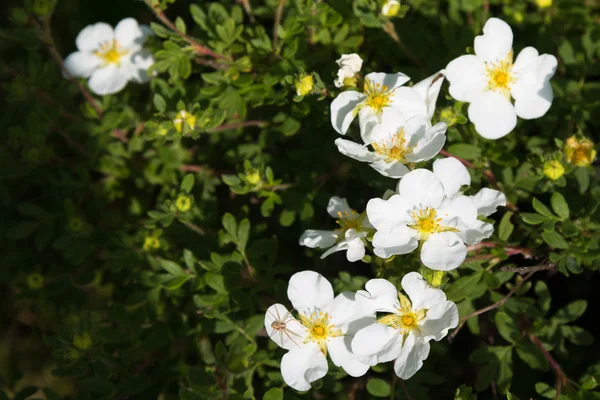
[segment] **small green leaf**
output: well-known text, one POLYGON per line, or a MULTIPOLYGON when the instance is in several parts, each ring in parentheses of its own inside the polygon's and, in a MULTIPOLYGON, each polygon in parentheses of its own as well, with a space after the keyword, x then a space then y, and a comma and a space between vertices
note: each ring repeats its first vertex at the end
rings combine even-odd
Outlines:
POLYGON ((223 226, 228 233, 236 240, 237 240, 237 223, 234 216, 230 213, 226 213, 222 218, 222 222, 223 226))
POLYGON ((503 312, 498 312, 495 317, 495 321, 498 331, 503 338, 509 342, 513 344, 519 342, 519 331, 516 319, 511 317, 507 313, 503 312))
POLYGON ((281 212, 279 221, 282 226, 287 227, 291 226, 295 220, 296 213, 295 212, 291 210, 286 209, 281 212))
POLYGON ((283 392, 281 389, 277 388, 273 388, 269 390, 268 390, 263 397, 263 400, 283 400, 284 396, 283 397, 283 392))
POLYGON ((511 393, 507 390, 506 393, 507 400, 520 400, 517 396, 511 393))
POLYGON ((566 323, 574 321, 578 319, 585 311, 587 307, 587 300, 577 300, 570 303, 566 306, 558 310, 553 319, 560 323, 566 323))
POLYGON ((525 223, 532 225, 537 225, 542 223, 546 221, 547 217, 541 215, 536 213, 521 213, 519 214, 525 223))
POLYGON ((541 202, 536 198, 533 198, 532 205, 535 210, 540 214, 549 218, 554 218, 554 216, 550 210, 541 202))
POLYGON ((586 192, 589 186, 590 182, 590 175, 587 169, 583 167, 576 167, 575 170, 574 174, 578 184, 579 188, 579 193, 582 194, 586 192))
POLYGON ((511 221, 511 217, 514 215, 513 212, 507 211, 504 215, 500 222, 499 227, 499 236, 500 240, 505 241, 507 241, 514 229, 514 225, 511 221))
POLYGON ((391 394, 391 387, 389 383, 381 379, 373 378, 368 381, 367 386, 367 391, 372 395, 376 397, 389 397, 391 394))
POLYGON ((250 223, 248 219, 244 219, 238 224, 237 235, 238 240, 237 244, 238 248, 241 252, 245 252, 245 249, 248 242, 250 230, 250 223))
POLYGON ((553 210, 557 215, 563 219, 569 219, 570 213, 569 207, 563 195, 556 191, 551 198, 551 205, 553 210))
POLYGON ((186 25, 182 18, 181 17, 177 17, 175 21, 175 24, 178 30, 184 34, 186 34, 187 30, 186 25))
POLYGON ((195 182, 195 178, 193 174, 186 174, 186 175, 182 181, 180 188, 184 192, 189 194, 193 188, 195 182))
POLYGON ((522 342, 517 344, 516 351, 518 356, 531 368, 540 370, 544 370, 544 371, 548 369, 548 362, 538 347, 530 343, 526 343, 522 342))
POLYGON ((167 106, 166 102, 162 96, 158 94, 154 94, 153 101, 155 107, 158 111, 162 113, 166 111, 167 106))
POLYGON ((472 144, 464 143, 456 144, 449 147, 448 150, 451 153, 457 156, 467 160, 472 160, 476 159, 480 157, 482 151, 480 147, 472 144))
POLYGON ((542 232, 541 236, 547 244, 553 248, 558 249, 567 249, 569 246, 568 242, 556 231, 552 231, 548 232, 542 232))
POLYGON ((176 276, 187 276, 187 275, 184 269, 178 264, 172 261, 160 258, 158 258, 158 261, 161 267, 171 275, 176 276))
POLYGON ((447 296, 450 301, 457 302, 465 298, 474 288, 477 283, 481 280, 482 276, 482 272, 477 272, 472 275, 461 277, 454 281, 447 292, 447 296))

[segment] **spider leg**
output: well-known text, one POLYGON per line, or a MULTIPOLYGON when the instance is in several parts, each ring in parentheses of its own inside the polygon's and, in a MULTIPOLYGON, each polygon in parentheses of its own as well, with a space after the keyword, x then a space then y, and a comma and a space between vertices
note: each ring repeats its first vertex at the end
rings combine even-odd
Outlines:
POLYGON ((287 330, 287 329, 285 330, 284 331, 284 332, 289 339, 295 344, 293 345, 299 346, 295 341, 289 334, 290 333, 291 333, 299 337, 301 337, 293 332, 287 330))

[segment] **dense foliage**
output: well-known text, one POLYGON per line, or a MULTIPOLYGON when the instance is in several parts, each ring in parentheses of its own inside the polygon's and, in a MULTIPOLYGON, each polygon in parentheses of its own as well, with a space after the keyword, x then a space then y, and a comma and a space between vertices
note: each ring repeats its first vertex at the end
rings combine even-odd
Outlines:
MULTIPOLYGON (((10 0, 2 4, 0 146, 0 399, 283 399, 474 399, 501 398, 600 399, 600 370, 597 317, 600 250, 600 187, 594 149, 600 129, 600 5, 590 0, 406 0, 383 16, 380 0, 238 0, 208 1, 164 0, 124 1, 10 0), (297 243, 305 229, 336 229, 325 209, 332 195, 347 198, 351 207, 363 212, 368 201, 396 188, 397 181, 337 152, 329 105, 341 90, 333 85, 341 54, 358 53, 364 61, 362 72, 404 72, 415 83, 442 69, 454 58, 473 51, 473 39, 492 15, 504 19, 515 31, 515 52, 529 45, 558 58, 552 107, 542 119, 520 120, 513 132, 498 140, 481 138, 467 118, 467 105, 451 98, 444 82, 433 120, 449 124, 444 155, 459 157, 471 175, 470 195, 487 186, 504 192, 509 203, 487 219, 496 228, 492 238, 470 247, 466 261, 457 269, 441 274, 423 267, 418 251, 385 259, 373 256, 371 246, 362 262, 349 263, 342 251, 320 260, 321 250, 304 248, 297 243), (279 368, 284 351, 269 339, 264 323, 266 309, 275 302, 289 305, 286 293, 290 276, 302 270, 315 270, 328 278, 336 293, 361 290, 370 278, 385 278, 397 286, 408 272, 418 271, 459 306, 460 324, 446 339, 431 344, 431 354, 421 370, 408 381, 397 378, 390 363, 376 365, 363 377, 353 378, 335 366, 306 393, 286 387, 279 368), (145 46, 155 56, 148 83, 129 82, 120 92, 102 97, 90 91, 87 80, 64 76, 64 59, 75 50, 75 37, 86 26, 103 20, 113 26, 129 16, 149 25, 154 33, 145 46)), ((360 138, 357 124, 345 137, 360 138)))

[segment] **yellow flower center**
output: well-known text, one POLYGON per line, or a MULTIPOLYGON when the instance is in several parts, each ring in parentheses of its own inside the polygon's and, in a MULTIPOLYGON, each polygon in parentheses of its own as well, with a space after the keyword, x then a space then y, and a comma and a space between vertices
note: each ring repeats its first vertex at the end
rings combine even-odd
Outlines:
POLYGON ((304 343, 315 342, 318 344, 321 351, 326 357, 327 354, 327 341, 331 338, 343 336, 343 334, 341 330, 335 327, 335 324, 330 323, 330 317, 327 313, 319 312, 314 312, 308 316, 300 314, 300 322, 307 328, 308 334, 304 340, 304 343))
POLYGON ((122 57, 129 52, 125 50, 119 50, 120 46, 116 40, 112 40, 111 42, 107 42, 102 45, 99 50, 94 53, 97 56, 103 60, 107 64, 119 64, 122 57))
POLYGON ((486 76, 488 83, 487 90, 492 90, 498 92, 506 97, 510 100, 511 96, 510 92, 511 86, 516 80, 512 73, 513 53, 511 49, 505 60, 494 62, 486 63, 486 76))
POLYGON ((364 93, 367 97, 364 104, 369 107, 373 109, 375 113, 379 114, 382 110, 382 109, 390 104, 393 93, 390 92, 388 87, 380 84, 376 84, 369 80, 370 79, 365 79, 364 88, 364 93))
POLYGON ((568 162, 576 166, 584 167, 590 165, 594 160, 597 153, 594 147, 594 143, 590 140, 586 138, 579 139, 575 135, 566 140, 563 150, 567 161, 568 162))
POLYGON ((434 208, 429 207, 411 212, 411 214, 414 220, 414 224, 407 226, 420 232, 420 240, 424 241, 432 234, 446 231, 457 232, 458 230, 454 228, 442 226, 440 222, 443 218, 437 218, 437 212, 434 208))
POLYGON ((345 231, 349 229, 353 229, 360 230, 361 220, 362 222, 363 217, 354 210, 350 210, 352 211, 338 212, 338 218, 335 222, 341 227, 339 228, 345 231))
POLYGON ((419 322, 424 319, 427 311, 426 309, 414 310, 412 309, 412 305, 409 299, 405 296, 399 293, 400 306, 397 311, 397 313, 390 314, 380 318, 377 322, 391 327, 398 330, 400 334, 407 335, 411 330, 420 333, 419 322))
POLYGON ((406 155, 412 153, 412 146, 408 146, 405 137, 404 129, 400 128, 394 137, 392 137, 391 142, 385 143, 373 143, 372 146, 375 152, 380 155, 385 157, 385 162, 399 161, 404 164, 408 161, 405 158, 406 155))

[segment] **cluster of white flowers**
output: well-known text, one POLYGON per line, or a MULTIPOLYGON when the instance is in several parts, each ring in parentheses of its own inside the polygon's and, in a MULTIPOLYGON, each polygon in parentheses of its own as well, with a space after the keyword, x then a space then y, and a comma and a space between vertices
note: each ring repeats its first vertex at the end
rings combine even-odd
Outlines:
POLYGON ((406 274, 402 281, 402 287, 408 298, 397 290, 392 283, 384 279, 373 279, 366 283, 366 291, 344 292, 335 297, 331 284, 321 275, 313 271, 303 271, 293 275, 290 279, 287 292, 289 300, 298 314, 298 319, 283 304, 275 304, 268 308, 265 317, 265 328, 270 338, 279 346, 289 351, 281 359, 281 371, 284 381, 291 387, 300 391, 309 390, 313 382, 325 376, 328 370, 327 357, 328 353, 332 362, 354 377, 363 376, 370 367, 380 363, 395 360, 394 369, 401 378, 408 379, 420 369, 429 353, 429 340, 439 341, 458 324, 458 307, 447 299, 443 291, 429 285, 419 273, 413 272, 406 274))
POLYGON ((89 78, 88 85, 93 92, 100 95, 106 95, 118 92, 124 88, 129 81, 141 83, 148 81, 147 69, 154 63, 153 55, 142 47, 147 38, 152 32, 148 26, 140 25, 134 18, 126 18, 119 22, 114 29, 106 23, 98 23, 85 27, 78 35, 76 39, 77 51, 69 55, 65 60, 65 68, 71 76, 85 78, 89 78))

